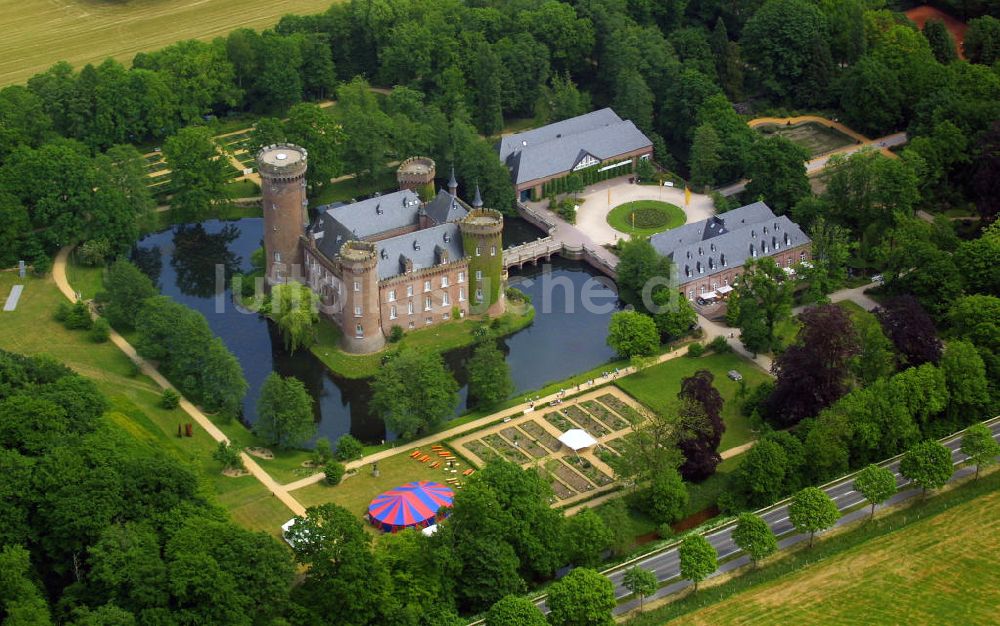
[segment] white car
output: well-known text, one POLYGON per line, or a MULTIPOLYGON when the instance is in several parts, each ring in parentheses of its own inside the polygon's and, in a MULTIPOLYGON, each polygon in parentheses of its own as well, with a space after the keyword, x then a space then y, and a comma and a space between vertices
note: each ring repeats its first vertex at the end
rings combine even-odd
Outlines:
POLYGON ((736 370, 729 370, 727 373, 727 377, 732 380, 738 382, 743 379, 742 375, 736 370))

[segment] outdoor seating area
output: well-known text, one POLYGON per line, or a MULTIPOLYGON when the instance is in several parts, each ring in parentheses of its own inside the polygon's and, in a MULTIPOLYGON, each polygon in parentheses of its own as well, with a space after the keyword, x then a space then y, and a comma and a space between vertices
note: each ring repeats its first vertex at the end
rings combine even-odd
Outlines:
POLYGON ((483 464, 493 458, 502 458, 526 467, 533 466, 547 471, 555 496, 553 505, 564 506, 614 486, 614 473, 604 460, 619 453, 621 439, 632 432, 632 424, 642 421, 647 409, 618 388, 603 388, 572 398, 566 399, 549 409, 513 417, 493 427, 453 441, 453 445, 474 463, 483 464))
MULTIPOLYGON (((425 452, 420 449, 415 450, 410 453, 410 458, 420 463, 425 463, 429 469, 440 469, 445 473, 457 475, 460 469, 460 461, 454 454, 444 446, 435 444, 430 447, 430 452, 425 452)), ((444 479, 446 483, 457 489, 461 489, 463 484, 461 480, 455 476, 444 479)), ((467 468, 461 472, 461 476, 468 476, 476 471, 472 468, 467 468)))

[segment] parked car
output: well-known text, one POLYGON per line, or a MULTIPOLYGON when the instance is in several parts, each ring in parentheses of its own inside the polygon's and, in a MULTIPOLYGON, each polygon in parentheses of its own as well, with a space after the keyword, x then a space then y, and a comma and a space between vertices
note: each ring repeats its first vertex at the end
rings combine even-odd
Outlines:
POLYGON ((734 381, 738 382, 743 379, 742 375, 736 370, 729 370, 727 374, 728 378, 734 381))

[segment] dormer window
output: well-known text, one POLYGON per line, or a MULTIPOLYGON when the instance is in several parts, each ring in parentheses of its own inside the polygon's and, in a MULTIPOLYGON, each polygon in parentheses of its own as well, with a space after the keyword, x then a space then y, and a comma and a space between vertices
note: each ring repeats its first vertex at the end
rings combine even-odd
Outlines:
POLYGON ((756 233, 755 229, 752 229, 751 232, 752 238, 756 239, 756 233))
POLYGON ((787 232, 783 234, 783 236, 784 242, 786 246, 789 245, 790 240, 788 235, 787 232))
POLYGON ((763 233, 766 234, 768 233, 768 230, 766 226, 764 226, 763 229, 763 233))
POLYGON ((757 252, 752 243, 751 243, 749 247, 751 256, 755 258, 757 257, 757 252))
POLYGON ((415 240, 414 239, 413 246, 414 250, 419 250, 421 249, 419 241, 415 240))
POLYGON ((700 246, 698 249, 698 253, 700 257, 701 256, 703 255, 703 250, 700 246))
POLYGON ((691 252, 689 251, 687 251, 686 256, 689 260, 691 257, 691 252))
POLYGON ((715 268, 714 261, 711 257, 708 259, 708 263, 709 269, 713 269, 715 268))
POLYGON ((720 254, 720 260, 722 267, 727 267, 726 257, 723 253, 721 256, 720 254))
POLYGON ((386 250, 384 249, 383 248, 380 252, 380 256, 382 259, 386 259, 388 258, 388 254, 386 250))
POLYGON ((443 240, 445 243, 449 243, 451 239, 451 238, 450 234, 446 232, 443 236, 443 240))
POLYGON ((686 277, 690 277, 691 275, 690 265, 685 265, 685 275, 686 277))
POLYGON ((716 247, 714 243, 711 243, 710 245, 710 249, 712 252, 716 251, 716 247))
POLYGON ((703 274, 704 273, 704 269, 702 264, 699 260, 696 264, 696 269, 699 274, 703 274))
POLYGON ((375 209, 376 213, 376 214, 380 215, 383 214, 383 209, 382 209, 380 204, 377 204, 375 209))
POLYGON ((776 251, 779 247, 779 244, 777 238, 773 236, 771 242, 772 242, 772 246, 776 251))

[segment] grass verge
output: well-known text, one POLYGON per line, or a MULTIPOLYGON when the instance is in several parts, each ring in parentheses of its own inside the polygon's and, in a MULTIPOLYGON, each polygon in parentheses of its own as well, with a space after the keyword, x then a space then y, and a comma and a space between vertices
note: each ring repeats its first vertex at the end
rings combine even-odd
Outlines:
POLYGON ((994 557, 1000 547, 1000 518, 995 513, 1000 504, 1000 472, 995 471, 977 481, 969 481, 953 489, 817 542, 814 548, 796 550, 770 564, 676 600, 626 622, 634 626, 653 626, 684 616, 685 623, 851 623, 859 620, 869 623, 985 623, 991 621, 1000 602, 1000 590, 985 581, 995 569, 994 557))

